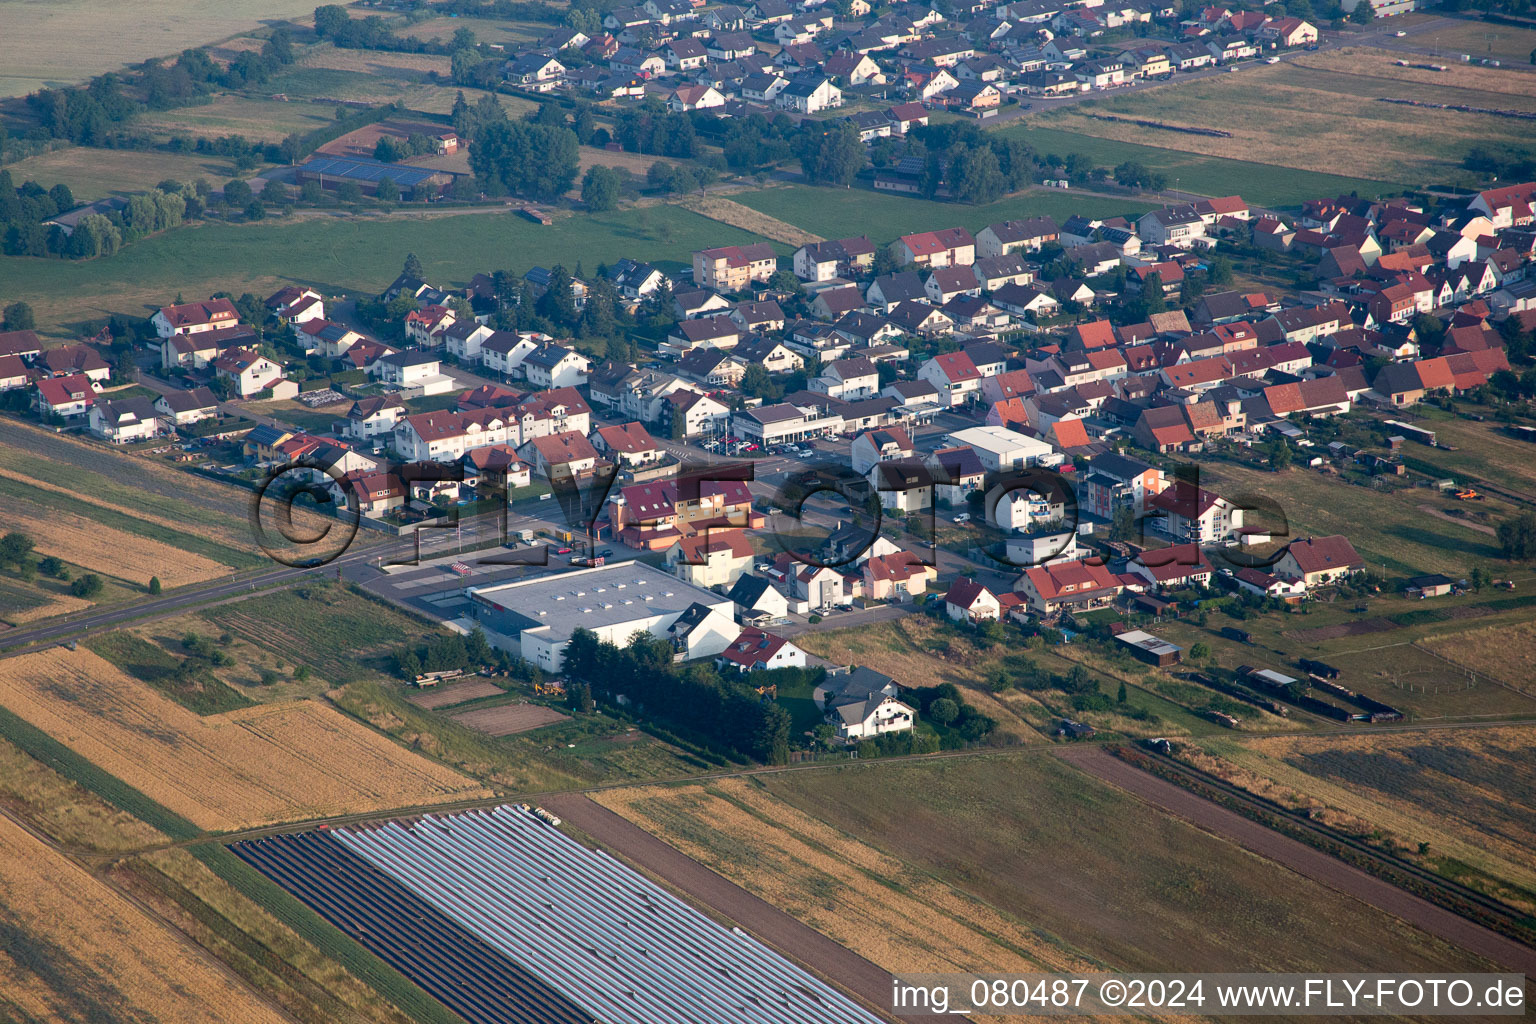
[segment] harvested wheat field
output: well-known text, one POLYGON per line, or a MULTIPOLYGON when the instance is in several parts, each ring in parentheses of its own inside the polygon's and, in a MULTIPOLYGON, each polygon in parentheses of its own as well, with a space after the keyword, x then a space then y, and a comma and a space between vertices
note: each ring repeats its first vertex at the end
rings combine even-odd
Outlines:
MULTIPOLYGON (((1452 663, 1528 692, 1532 689, 1531 666, 1536 663, 1536 620, 1505 625, 1493 626, 1453 634, 1433 635, 1417 641, 1416 645, 1452 663)), ((1447 677, 1456 674, 1447 666, 1447 677)))
POLYGON ((223 971, 190 951, 173 934, 60 854, 53 851, 8 820, 0 819, 0 988, 0 1018, 57 1021, 95 1020, 154 1021, 164 1024, 278 1024, 286 1018, 230 979, 223 971))
POLYGON ((799 246, 824 240, 822 236, 810 232, 731 200, 722 197, 693 195, 680 199, 677 204, 703 216, 789 245, 799 246))
POLYGON ((883 968, 894 972, 1063 971, 1091 969, 1091 962, 1039 937, 1029 928, 969 896, 793 808, 745 780, 731 779, 703 785, 608 789, 590 796, 755 894, 843 944, 883 968))
POLYGON ((48 518, 29 515, 11 516, 8 526, 32 537, 40 554, 53 555, 91 571, 140 584, 147 584, 151 577, 159 577, 164 586, 173 587, 206 581, 226 575, 231 567, 163 543, 110 528, 79 515, 57 512, 48 518))
POLYGON ((0 704, 161 805, 206 830, 227 831, 286 821, 420 805, 490 795, 488 790, 454 771, 415 755, 319 702, 300 700, 201 717, 133 679, 90 651, 57 649, 0 662, 0 704))

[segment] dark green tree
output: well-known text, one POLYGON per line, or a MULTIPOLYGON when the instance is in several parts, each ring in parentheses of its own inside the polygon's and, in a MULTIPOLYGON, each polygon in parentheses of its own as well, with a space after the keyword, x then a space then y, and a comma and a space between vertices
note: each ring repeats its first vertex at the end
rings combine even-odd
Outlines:
POLYGON ((29 304, 23 301, 17 301, 5 306, 3 316, 3 326, 6 331, 34 330, 36 325, 33 311, 29 304))
POLYGON ((617 205, 622 188, 619 172, 612 168, 600 165, 593 165, 587 171, 582 183, 582 200, 592 212, 604 212, 614 209, 617 205))

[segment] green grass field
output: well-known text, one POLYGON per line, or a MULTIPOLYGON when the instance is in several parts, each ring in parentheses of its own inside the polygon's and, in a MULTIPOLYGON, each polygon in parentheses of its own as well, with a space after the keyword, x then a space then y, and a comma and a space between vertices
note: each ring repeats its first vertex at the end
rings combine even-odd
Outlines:
POLYGON ((1167 176, 1170 186, 1201 195, 1221 195, 1240 194, 1251 202, 1280 207, 1298 205, 1307 198, 1353 192, 1372 196, 1401 191, 1402 184, 1304 171, 1288 167, 1208 156, 1171 149, 1112 140, 1049 127, 1049 119, 1005 126, 998 131, 1025 141, 1042 153, 1070 154, 1083 153, 1097 164, 1111 168, 1125 161, 1135 161, 1167 176))
POLYGON ((505 268, 519 274, 537 264, 583 265, 589 274, 600 264, 627 256, 678 268, 694 249, 756 240, 749 234, 676 207, 659 206, 598 215, 568 216, 545 228, 510 213, 481 212, 439 217, 320 218, 244 225, 204 224, 137 242, 112 258, 83 262, 0 257, 0 304, 23 299, 32 305, 44 333, 67 333, 68 326, 116 312, 145 317, 179 293, 190 299, 222 291, 266 294, 284 282, 305 283, 332 295, 342 292, 377 294, 396 276, 407 252, 416 252, 433 282, 445 285, 465 281, 476 272, 505 268))
POLYGON ((1036 189, 983 206, 941 202, 868 191, 789 185, 730 195, 731 200, 801 228, 829 238, 868 235, 875 244, 885 244, 905 234, 962 225, 974 231, 1001 220, 1051 215, 1061 221, 1077 213, 1104 217, 1120 214, 1136 216, 1151 208, 1152 204, 1094 196, 1079 196, 1057 190, 1036 189))
POLYGON ((763 785, 779 799, 1097 959, 1122 970, 1404 970, 1456 962, 1469 970, 1475 959, 1369 908, 1207 834, 1080 773, 1052 756, 1022 754, 914 764, 840 768, 768 777, 763 785))

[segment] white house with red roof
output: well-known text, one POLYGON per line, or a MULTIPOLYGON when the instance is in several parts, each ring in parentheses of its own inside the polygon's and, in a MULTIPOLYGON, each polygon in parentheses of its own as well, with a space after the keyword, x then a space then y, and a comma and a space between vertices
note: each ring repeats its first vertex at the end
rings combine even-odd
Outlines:
POLYGON ((618 465, 633 467, 649 465, 664 460, 666 453, 650 434, 643 424, 635 421, 624 424, 600 427, 592 434, 591 439, 596 449, 618 465))
POLYGON ((1293 540, 1273 567, 1275 575, 1291 579, 1301 579, 1309 588, 1329 584, 1365 569, 1365 562, 1346 537, 1339 535, 1322 537, 1310 537, 1293 540))
POLYGON ((176 334, 192 334, 236 325, 240 319, 238 313, 229 298, 222 298, 163 307, 150 319, 159 337, 166 338, 176 334))
POLYGON ((67 420, 87 415, 95 400, 95 391, 89 379, 80 374, 52 377, 38 381, 33 403, 41 414, 61 417, 67 420))
POLYGON ((584 434, 578 431, 566 431, 533 438, 525 443, 518 449, 519 456, 533 465, 534 469, 547 479, 559 475, 581 476, 593 472, 599 459, 598 452, 584 434))
POLYGON ((969 266, 975 262, 976 250, 976 240, 969 231, 961 227, 905 235, 892 244, 892 251, 899 265, 916 264, 922 267, 937 268, 958 265, 969 266))
POLYGON ((976 622, 1001 619, 1002 606, 998 598, 985 586, 971 579, 963 577, 953 583, 944 597, 945 609, 949 618, 954 621, 976 622))
POLYGON ((804 668, 806 663, 806 653, 783 637, 752 627, 743 629, 734 641, 723 651, 715 657, 718 668, 735 670, 739 672, 750 672, 783 668, 804 668))
POLYGON ((872 467, 880 462, 911 457, 914 453, 912 439, 903 427, 893 426, 866 431, 856 436, 850 447, 850 463, 853 471, 864 476, 872 467))
POLYGON ((735 529, 711 529, 689 536, 679 537, 665 555, 667 567, 680 579, 706 589, 716 587, 729 588, 752 568, 754 550, 742 531, 735 529))
POLYGON ((1495 230, 1531 224, 1536 217, 1536 182, 1526 182, 1483 191, 1477 194, 1468 205, 1469 210, 1487 215, 1495 230))
POLYGON ((1176 541, 1208 545, 1220 544, 1235 536, 1242 530, 1244 511, 1215 492, 1200 487, 1186 480, 1177 480, 1157 494, 1146 498, 1145 507, 1154 529, 1176 541))
POLYGON ((1183 543, 1157 549, 1149 549, 1142 552, 1128 566, 1129 572, 1141 577, 1154 586, 1168 590, 1180 589, 1192 586, 1209 586, 1214 571, 1197 543, 1183 543))
POLYGON ((231 392, 242 399, 271 388, 274 397, 290 397, 297 392, 297 385, 284 379, 282 367, 254 350, 245 348, 238 348, 225 351, 213 364, 218 377, 229 382, 231 392), (280 391, 288 393, 279 396, 280 391))
POLYGON ((1098 558, 1058 561, 1025 569, 1015 584, 1015 592, 1023 598, 1024 604, 1030 612, 1043 618, 1051 618, 1063 611, 1085 611, 1109 606, 1124 589, 1125 583, 1098 558))
POLYGON ((915 554, 904 550, 892 553, 870 557, 865 560, 862 568, 865 598, 903 602, 925 593, 929 584, 937 579, 937 571, 934 566, 926 564, 915 554))
POLYGON ((434 337, 435 333, 457 321, 457 315, 447 306, 433 304, 406 313, 404 327, 405 335, 408 341, 421 347, 438 347, 443 341, 442 336, 434 337))
POLYGON ((0 354, 0 391, 4 391, 18 389, 26 386, 32 376, 18 354, 0 354))
POLYGON ((940 404, 946 408, 958 407, 977 399, 979 395, 983 378, 970 356, 963 349, 930 357, 918 370, 918 378, 931 383, 938 392, 940 404))

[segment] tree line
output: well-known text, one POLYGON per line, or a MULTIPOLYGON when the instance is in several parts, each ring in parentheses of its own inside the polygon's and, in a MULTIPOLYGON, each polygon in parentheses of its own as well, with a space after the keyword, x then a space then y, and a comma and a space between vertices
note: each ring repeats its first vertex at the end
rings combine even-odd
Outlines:
POLYGON ((259 51, 242 51, 225 68, 215 63, 203 48, 189 48, 168 64, 159 59, 150 59, 124 72, 99 75, 85 85, 40 89, 25 99, 38 124, 28 134, 33 137, 63 139, 82 145, 108 146, 115 127, 128 122, 145 109, 167 109, 188 104, 220 88, 237 89, 260 85, 295 58, 289 30, 281 26, 275 29, 259 51))
POLYGON ((565 651, 565 673, 587 686, 595 700, 614 705, 622 695, 626 707, 675 729, 707 739, 710 744, 761 762, 781 764, 788 760, 790 716, 784 709, 741 682, 721 677, 712 666, 697 663, 675 664, 669 642, 639 630, 622 649, 584 629, 576 630, 565 651))

